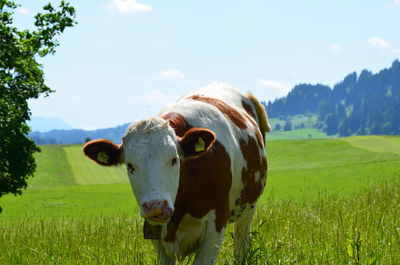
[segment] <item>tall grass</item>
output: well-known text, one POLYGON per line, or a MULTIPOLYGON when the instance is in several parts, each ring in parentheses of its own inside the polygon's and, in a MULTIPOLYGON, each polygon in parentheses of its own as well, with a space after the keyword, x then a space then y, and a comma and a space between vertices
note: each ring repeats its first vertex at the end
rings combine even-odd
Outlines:
POLYGON ((97 218, 69 219, 47 219, 36 222, 32 222, 28 219, 16 223, 5 225, 0 225, 0 264, 147 264, 152 264, 156 263, 156 257, 154 257, 151 242, 143 240, 141 229, 142 220, 126 216, 122 216, 111 218, 102 216, 97 218))
MULTIPOLYGON (((266 205, 259 206, 253 225, 252 248, 241 264, 400 264, 400 180, 398 176, 389 181, 372 184, 361 193, 353 196, 339 197, 338 195, 321 192, 316 200, 301 202, 269 199, 266 205)), ((142 219, 121 214, 116 217, 70 218, 58 218, 35 221, 28 219, 11 223, 0 222, 0 264, 156 264, 156 258, 150 242, 142 238, 142 219)), ((217 264, 233 264, 232 248, 233 244, 230 227, 227 232, 217 264)))
MULTIPOLYGON (((360 194, 349 197, 339 197, 334 194, 321 194, 317 200, 304 203, 289 201, 270 201, 267 205, 260 208, 253 224, 253 247, 242 264, 394 264, 400 264, 400 179, 393 179, 392 181, 379 184, 373 184, 360 194)), ((221 264, 231 264, 231 257, 221 259, 221 264)), ((224 244, 224 254, 231 248, 231 243, 224 244)))

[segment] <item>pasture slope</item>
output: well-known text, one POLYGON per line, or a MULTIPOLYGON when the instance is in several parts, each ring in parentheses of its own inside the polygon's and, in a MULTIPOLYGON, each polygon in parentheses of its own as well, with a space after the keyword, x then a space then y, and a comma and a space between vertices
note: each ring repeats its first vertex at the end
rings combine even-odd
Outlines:
MULTIPOLYGON (((258 212, 254 224, 253 247, 243 264, 400 264, 400 137, 386 136, 366 136, 332 139, 270 141, 267 145, 269 161, 268 187, 258 206, 258 212)), ((83 157, 80 145, 66 146, 42 146, 42 152, 37 155, 38 170, 34 178, 29 180, 29 187, 21 197, 5 196, 0 201, 4 210, 0 217, 0 264, 154 264, 156 259, 149 242, 142 239, 142 220, 138 219, 137 207, 123 167, 104 169, 83 157)), ((232 240, 230 226, 217 264, 232 264, 232 240)))
POLYGON ((268 134, 268 139, 271 140, 288 140, 295 139, 299 140, 304 139, 325 139, 329 138, 326 133, 319 131, 315 129, 295 129, 297 130, 285 131, 272 131, 272 132, 268 134))

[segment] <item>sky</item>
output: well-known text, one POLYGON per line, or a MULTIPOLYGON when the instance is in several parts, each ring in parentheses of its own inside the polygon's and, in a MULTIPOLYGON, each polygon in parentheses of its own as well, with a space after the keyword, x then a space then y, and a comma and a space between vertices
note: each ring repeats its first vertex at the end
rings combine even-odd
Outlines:
MULTIPOLYGON (((333 85, 341 81, 349 73, 366 69, 376 72, 391 65, 394 60, 400 58, 400 0, 338 0, 334 1, 316 0, 274 0, 195 0, 191 1, 139 0, 69 0, 77 12, 78 25, 65 31, 59 38, 60 44, 55 55, 38 59, 43 65, 47 85, 57 92, 29 102, 33 117, 59 118, 75 128, 92 129, 111 127, 156 115, 162 107, 173 102, 182 94, 217 81, 227 82, 244 92, 251 92, 261 100, 266 101, 284 96, 297 84, 304 83, 333 85)), ((32 28, 33 16, 49 1, 35 0, 20 0, 21 7, 15 11, 15 25, 21 29, 32 28)), ((50 1, 56 4, 60 1, 50 1)))

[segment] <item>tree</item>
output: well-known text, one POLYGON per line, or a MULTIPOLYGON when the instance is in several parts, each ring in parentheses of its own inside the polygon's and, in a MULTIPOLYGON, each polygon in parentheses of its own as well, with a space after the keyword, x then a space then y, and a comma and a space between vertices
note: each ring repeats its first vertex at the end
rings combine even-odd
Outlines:
POLYGON ((43 57, 55 53, 55 48, 59 45, 56 36, 62 33, 67 27, 72 27, 75 23, 75 9, 63 0, 60 5, 58 10, 50 4, 43 7, 43 13, 38 13, 35 17, 35 30, 18 30, 13 24, 13 10, 19 6, 12 1, 0 0, 0 197, 9 193, 16 195, 21 193, 23 188, 27 187, 27 178, 33 175, 36 166, 33 154, 41 150, 27 136, 30 130, 26 122, 30 117, 31 113, 28 107, 28 99, 34 99, 41 95, 47 95, 53 91, 45 84, 44 75, 41 65, 35 60, 39 57, 43 57))
POLYGON ((382 132, 383 134, 387 134, 389 135, 393 134, 392 130, 392 126, 391 122, 385 122, 382 127, 382 132))
POLYGON ((292 124, 290 120, 289 120, 285 122, 284 126, 283 130, 284 128, 284 131, 288 131, 292 130, 292 124))
POLYGON ((334 135, 337 133, 339 124, 339 121, 336 115, 332 113, 331 113, 326 116, 326 131, 327 135, 334 135))
POLYGON ((337 107, 337 117, 340 119, 345 119, 347 117, 345 108, 343 104, 338 104, 337 107))
POLYGON ((344 122, 339 125, 338 132, 340 137, 342 137, 349 136, 350 134, 349 130, 347 126, 348 123, 346 119, 344 122))
POLYGON ((275 127, 275 131, 277 131, 281 130, 281 126, 278 122, 275 127))
POLYGON ((318 117, 318 120, 322 121, 325 120, 326 114, 327 116, 330 112, 330 107, 328 102, 323 100, 318 103, 317 113, 318 117))

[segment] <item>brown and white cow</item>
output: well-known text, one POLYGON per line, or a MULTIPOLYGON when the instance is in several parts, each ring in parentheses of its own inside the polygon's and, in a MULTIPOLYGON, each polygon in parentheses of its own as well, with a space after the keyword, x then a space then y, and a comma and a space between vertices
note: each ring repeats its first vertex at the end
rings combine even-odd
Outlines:
POLYGON ((130 182, 137 201, 141 209, 141 216, 145 218, 145 236, 151 236, 159 257, 160 264, 175 264, 176 259, 180 259, 192 253, 196 255, 194 264, 213 264, 216 259, 226 226, 230 223, 234 223, 235 260, 239 261, 249 248, 248 239, 257 200, 262 193, 266 183, 267 163, 265 152, 265 133, 270 129, 265 111, 256 98, 251 95, 246 96, 225 83, 215 83, 194 91, 182 97, 174 104, 163 110, 159 116, 141 120, 130 124, 120 146, 103 139, 91 141, 84 146, 84 154, 99 164, 105 166, 126 165, 130 182))

